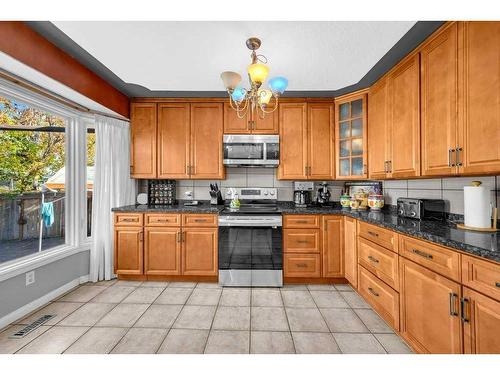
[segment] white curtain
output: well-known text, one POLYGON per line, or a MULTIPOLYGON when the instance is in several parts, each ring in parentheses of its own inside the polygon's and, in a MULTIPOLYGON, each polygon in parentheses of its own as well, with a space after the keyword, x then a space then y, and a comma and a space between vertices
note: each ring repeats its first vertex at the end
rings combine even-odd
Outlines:
POLYGON ((93 241, 91 250, 90 273, 90 281, 107 280, 113 278, 113 221, 111 208, 135 203, 136 187, 135 181, 130 178, 130 135, 128 122, 96 115, 95 122, 96 145, 94 186, 92 208, 92 233, 93 241))

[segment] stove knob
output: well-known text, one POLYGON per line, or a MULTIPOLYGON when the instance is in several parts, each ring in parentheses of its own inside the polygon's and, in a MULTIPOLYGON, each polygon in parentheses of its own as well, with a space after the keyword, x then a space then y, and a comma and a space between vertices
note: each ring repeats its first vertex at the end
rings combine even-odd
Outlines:
POLYGON ((270 195, 273 196, 275 195, 275 192, 274 191, 270 191, 270 195))
POLYGON ((267 196, 268 195, 268 191, 266 190, 264 191, 263 192, 264 196, 267 196))
POLYGON ((402 216, 403 214, 404 216, 404 210, 403 209, 399 209, 398 212, 398 214, 402 216))
POLYGON ((416 212, 412 211, 411 213, 410 211, 410 216, 413 217, 417 216, 416 215, 416 212))

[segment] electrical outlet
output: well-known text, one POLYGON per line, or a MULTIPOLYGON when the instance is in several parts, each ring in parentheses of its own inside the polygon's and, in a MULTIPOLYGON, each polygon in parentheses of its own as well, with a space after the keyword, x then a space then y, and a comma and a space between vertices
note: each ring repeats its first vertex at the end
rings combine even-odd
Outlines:
POLYGON ((26 273, 26 286, 30 285, 31 284, 35 283, 35 271, 31 271, 26 273))

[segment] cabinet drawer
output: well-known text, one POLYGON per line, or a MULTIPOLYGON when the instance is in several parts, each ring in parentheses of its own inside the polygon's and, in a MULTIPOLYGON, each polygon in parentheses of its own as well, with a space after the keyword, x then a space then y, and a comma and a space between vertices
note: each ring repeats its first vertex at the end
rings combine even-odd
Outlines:
POLYGON ((320 233, 319 229, 283 229, 283 251, 286 253, 320 253, 320 233))
POLYGON ((396 290, 399 290, 399 269, 398 254, 392 252, 374 243, 363 238, 358 238, 358 262, 374 274, 380 279, 396 290))
POLYGON ((122 227, 125 226, 143 226, 143 214, 141 213, 115 213, 114 218, 114 222, 115 226, 118 225, 122 227))
POLYGON ((182 214, 182 226, 189 227, 218 227, 218 216, 211 214, 182 214))
POLYGON ((284 222, 283 224, 284 228, 319 228, 320 219, 319 215, 285 215, 284 218, 284 222))
POLYGON ((395 232, 369 224, 363 222, 359 222, 358 231, 359 236, 374 242, 379 245, 384 247, 392 251, 397 252, 398 250, 398 236, 395 232))
POLYGON ((394 290, 389 286, 368 271, 361 265, 358 269, 358 291, 367 301, 381 317, 385 319, 394 329, 399 330, 399 293, 394 290))
POLYGON ((284 277, 320 277, 321 275, 320 254, 284 254, 284 277))
POLYGON ((145 226, 160 226, 164 227, 169 226, 181 226, 180 214, 145 214, 145 226))
POLYGON ((400 247, 399 251, 401 255, 425 267, 451 279, 460 282, 460 254, 454 251, 416 239, 404 236, 400 236, 400 247))
POLYGON ((500 301, 500 265, 465 255, 462 255, 462 283, 469 287, 485 294, 488 296, 500 301))

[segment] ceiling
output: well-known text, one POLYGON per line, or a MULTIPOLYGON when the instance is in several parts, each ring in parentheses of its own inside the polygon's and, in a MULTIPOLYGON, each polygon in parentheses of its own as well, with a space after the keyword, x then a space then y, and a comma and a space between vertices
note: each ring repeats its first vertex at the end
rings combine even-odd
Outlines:
POLYGON ((66 21, 52 23, 76 43, 126 83, 137 84, 154 91, 223 91, 220 72, 233 69, 243 75, 250 60, 250 52, 245 45, 247 37, 256 36, 262 40, 262 46, 257 52, 267 56, 271 76, 282 75, 289 79, 289 91, 332 91, 357 83, 416 23, 400 21, 382 22, 228 22, 111 21, 66 21))

